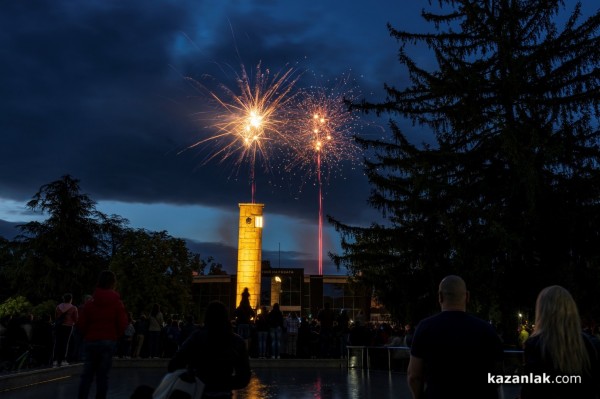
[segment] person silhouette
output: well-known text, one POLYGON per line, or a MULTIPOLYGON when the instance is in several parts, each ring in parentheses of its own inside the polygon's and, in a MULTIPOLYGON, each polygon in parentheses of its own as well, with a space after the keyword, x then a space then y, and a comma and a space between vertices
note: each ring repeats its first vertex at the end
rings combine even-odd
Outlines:
POLYGON ((249 348, 250 332, 252 321, 255 315, 255 313, 251 306, 250 301, 250 294, 248 288, 246 287, 241 294, 242 298, 239 305, 235 311, 235 316, 237 329, 237 333, 244 339, 246 343, 246 347, 249 348))
POLYGON ((267 317, 267 319, 269 326, 269 332, 271 340, 271 359, 278 359, 280 358, 282 342, 282 336, 284 325, 284 319, 278 303, 274 303, 272 308, 267 317))
POLYGON ((183 344, 170 361, 168 365, 169 372, 184 368, 191 369, 200 380, 204 382, 204 397, 220 399, 231 398, 232 390, 245 388, 249 383, 251 374, 248 354, 244 340, 238 335, 233 333, 228 313, 224 304, 216 300, 208 304, 205 316, 204 325, 201 329, 195 331, 183 344))
POLYGON ((570 293, 563 287, 555 285, 543 289, 538 295, 536 303, 535 328, 533 333, 524 344, 524 375, 539 376, 547 375, 553 382, 557 376, 576 376, 580 379, 574 383, 566 383, 563 379, 560 384, 546 383, 536 383, 532 381, 522 384, 521 399, 540 398, 566 399, 575 398, 600 398, 600 340, 582 331, 580 318, 576 303, 570 293))
POLYGON ((442 312, 421 321, 417 327, 413 337, 407 374, 408 384, 414 398, 441 398, 448 399, 468 397, 482 399, 498 397, 498 385, 488 383, 488 373, 499 374, 503 355, 502 343, 492 326, 487 322, 466 313, 469 296, 464 280, 460 276, 451 275, 444 278, 439 285, 438 299, 442 312))
POLYGON ((87 399, 95 376, 96 379, 96 399, 106 399, 108 390, 108 375, 112 365, 112 359, 116 349, 117 343, 123 335, 128 324, 128 315, 119 294, 114 290, 116 283, 115 273, 105 270, 100 273, 96 289, 93 294, 93 298, 84 305, 82 314, 78 321, 77 326, 83 335, 84 345, 84 364, 79 386, 78 399, 87 399))

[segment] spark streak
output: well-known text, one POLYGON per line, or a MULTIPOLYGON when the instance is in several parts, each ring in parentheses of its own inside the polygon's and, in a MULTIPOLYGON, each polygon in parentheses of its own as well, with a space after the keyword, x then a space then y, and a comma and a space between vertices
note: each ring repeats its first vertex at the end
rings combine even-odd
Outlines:
POLYGON ((265 168, 269 170, 270 147, 285 145, 287 138, 285 127, 285 105, 294 98, 293 88, 300 76, 292 67, 272 75, 268 69, 263 72, 260 62, 256 68, 254 82, 241 65, 241 74, 236 74, 237 92, 222 84, 218 86, 219 90, 210 90, 194 79, 189 79, 196 88, 206 93, 215 109, 208 113, 209 129, 215 133, 189 146, 185 150, 191 149, 209 143, 213 144, 211 154, 204 162, 206 163, 218 157, 222 162, 235 155, 237 164, 250 163, 250 178, 252 189, 252 203, 255 203, 255 168, 258 157, 262 160, 265 168))
POLYGON ((329 89, 318 87, 303 91, 296 106, 295 129, 297 133, 292 144, 297 155, 290 167, 298 166, 316 175, 318 190, 318 270, 319 274, 323 274, 323 192, 323 172, 327 177, 333 172, 341 170, 342 161, 357 161, 360 150, 353 138, 353 132, 357 125, 358 119, 354 113, 349 111, 344 103, 344 99, 354 100, 356 96, 354 87, 350 88, 348 75, 338 81, 337 85, 329 89))

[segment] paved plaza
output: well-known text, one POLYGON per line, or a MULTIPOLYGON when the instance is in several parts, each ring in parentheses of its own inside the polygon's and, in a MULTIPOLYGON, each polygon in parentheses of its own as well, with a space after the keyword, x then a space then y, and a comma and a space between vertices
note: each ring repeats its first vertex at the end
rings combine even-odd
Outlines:
MULTIPOLYGON (((234 399, 264 399, 268 398, 299 399, 357 399, 368 398, 387 399, 410 398, 405 373, 398 372, 378 371, 340 367, 303 367, 281 367, 274 363, 272 367, 254 367, 251 382, 247 388, 235 392, 234 399)), ((61 374, 54 375, 49 371, 45 382, 32 384, 26 382, 8 390, 0 384, 0 396, 4 399, 69 399, 77 397, 80 367, 72 366, 63 370, 61 374)), ((109 399, 128 399, 136 386, 143 385, 156 386, 166 371, 162 367, 114 367, 111 373, 109 399)), ((518 395, 518 387, 509 386, 504 389, 504 398, 511 399, 518 395)))
MULTIPOLYGON (((253 371, 252 380, 246 389, 235 392, 234 398, 243 399, 278 398, 334 398, 338 399, 353 398, 366 398, 370 397, 383 399, 409 397, 404 374, 381 372, 370 372, 355 369, 335 368, 318 369, 314 368, 258 368, 253 371)), ((109 393, 111 399, 128 399, 136 386, 144 384, 152 386, 156 386, 164 374, 164 370, 156 368, 118 368, 112 370, 109 393)), ((0 395, 4 399, 75 398, 80 376, 74 375, 62 377, 49 382, 3 392, 0 395)))

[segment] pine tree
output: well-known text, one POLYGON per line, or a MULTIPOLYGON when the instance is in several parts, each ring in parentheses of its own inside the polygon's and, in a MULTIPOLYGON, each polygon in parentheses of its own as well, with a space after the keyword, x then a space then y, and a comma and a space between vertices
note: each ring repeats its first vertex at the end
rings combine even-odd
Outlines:
POLYGON ((351 105, 365 112, 386 113, 408 120, 433 136, 435 144, 414 144, 395 121, 390 122, 392 137, 388 140, 359 139, 374 155, 365 162, 366 173, 373 188, 369 203, 384 214, 386 223, 365 228, 330 220, 342 234, 342 254, 332 255, 337 264, 345 266, 358 278, 374 287, 376 295, 396 316, 419 317, 436 309, 438 281, 446 274, 461 274, 471 288, 476 312, 510 321, 519 309, 532 308, 538 291, 548 284, 561 284, 572 291, 586 311, 599 310, 591 295, 600 288, 597 276, 600 269, 600 152, 598 131, 600 67, 600 12, 581 22, 580 4, 572 11, 565 10, 561 0, 439 0, 440 12, 422 11, 422 17, 433 26, 434 33, 410 33, 388 26, 391 36, 400 42, 399 61, 408 71, 411 83, 402 89, 386 84, 387 100, 381 103, 364 102, 351 105), (436 67, 431 70, 419 65, 409 54, 411 46, 425 45, 435 55, 436 67), (559 27, 559 16, 567 12, 569 19, 559 27))
POLYGON ((100 238, 104 225, 109 218, 96 210, 96 203, 88 195, 81 192, 78 180, 69 175, 65 175, 58 180, 43 185, 26 205, 31 211, 47 214, 47 219, 40 222, 34 221, 18 226, 23 233, 16 241, 18 261, 14 262, 9 271, 12 283, 19 293, 35 301, 47 299, 60 299, 65 292, 72 292, 77 300, 93 289, 99 272, 108 266, 108 259, 100 255, 99 249, 102 245, 100 238), (104 224, 100 224, 100 219, 106 220, 104 224))

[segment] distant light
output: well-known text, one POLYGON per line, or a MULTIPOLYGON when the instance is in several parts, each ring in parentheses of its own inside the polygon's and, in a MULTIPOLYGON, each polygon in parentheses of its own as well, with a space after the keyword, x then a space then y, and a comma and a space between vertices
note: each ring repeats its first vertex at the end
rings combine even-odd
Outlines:
POLYGON ((283 282, 282 281, 280 277, 279 276, 275 276, 275 281, 279 283, 283 282))
POLYGON ((256 216, 255 219, 255 227, 258 228, 263 228, 263 216, 256 216))

